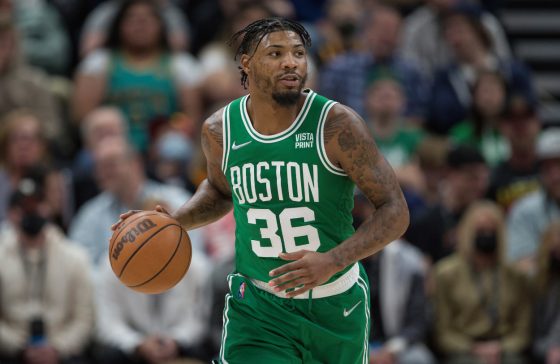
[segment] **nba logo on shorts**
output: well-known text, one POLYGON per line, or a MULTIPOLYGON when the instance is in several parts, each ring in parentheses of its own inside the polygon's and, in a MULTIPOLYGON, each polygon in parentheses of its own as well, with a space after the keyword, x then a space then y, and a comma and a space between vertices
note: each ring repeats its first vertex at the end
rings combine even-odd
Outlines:
POLYGON ((242 282, 240 286, 237 294, 237 298, 239 299, 243 299, 245 294, 246 283, 244 282, 242 282))

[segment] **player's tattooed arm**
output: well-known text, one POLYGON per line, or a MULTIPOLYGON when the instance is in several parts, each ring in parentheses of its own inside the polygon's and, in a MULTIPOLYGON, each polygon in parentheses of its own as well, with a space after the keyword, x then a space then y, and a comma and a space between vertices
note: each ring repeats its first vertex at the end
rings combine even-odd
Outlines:
POLYGON ((377 252, 390 242, 398 238, 404 233, 409 221, 408 211, 404 198, 393 171, 378 150, 363 120, 352 111, 341 105, 335 105, 329 115, 325 125, 324 134, 326 150, 330 161, 344 170, 375 207, 374 211, 359 228, 356 233, 336 247, 325 253, 302 251, 280 254, 280 258, 290 262, 269 272, 272 278, 268 284, 278 292, 290 289, 295 289, 286 293, 287 297, 293 297, 303 293, 327 281, 332 275, 353 263, 377 252))
POLYGON ((207 165, 207 178, 201 183, 193 197, 177 210, 173 215, 184 227, 188 230, 202 226, 217 220, 232 209, 231 194, 226 178, 221 169, 223 145, 222 118, 223 109, 216 112, 205 121, 203 125, 201 139, 203 151, 206 157, 207 165))
POLYGON ((369 216, 352 236, 329 252, 335 263, 341 269, 346 266, 373 254, 382 249, 385 245, 401 236, 407 228, 409 221, 408 209, 394 172, 378 149, 364 121, 351 109, 342 105, 337 105, 332 108, 326 123, 324 132, 327 154, 330 160, 344 170, 375 208, 373 213, 369 216))

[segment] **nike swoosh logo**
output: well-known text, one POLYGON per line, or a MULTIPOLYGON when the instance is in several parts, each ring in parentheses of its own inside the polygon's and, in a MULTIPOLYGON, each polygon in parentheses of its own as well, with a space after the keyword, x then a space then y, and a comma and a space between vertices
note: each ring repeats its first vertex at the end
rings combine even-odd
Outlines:
POLYGON ((235 140, 232 145, 232 149, 235 150, 237 150, 251 143, 253 141, 249 141, 238 145, 237 146, 235 140))
POLYGON ((345 308, 343 312, 343 316, 346 317, 348 317, 362 302, 361 300, 352 307, 348 310, 345 308))

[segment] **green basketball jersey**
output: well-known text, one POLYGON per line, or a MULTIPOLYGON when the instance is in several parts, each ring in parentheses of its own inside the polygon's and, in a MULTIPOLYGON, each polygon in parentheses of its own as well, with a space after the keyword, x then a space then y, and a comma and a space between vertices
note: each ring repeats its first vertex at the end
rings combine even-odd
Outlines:
MULTIPOLYGON (((303 250, 326 252, 353 234, 352 216, 354 184, 343 171, 328 160, 323 143, 323 128, 327 114, 335 102, 306 89, 306 100, 300 112, 289 128, 275 135, 263 135, 254 129, 247 111, 248 96, 235 100, 225 107, 223 115, 223 128, 224 148, 222 168, 231 188, 236 226, 236 270, 246 276, 264 281, 270 280, 269 271, 287 262, 278 258, 279 253, 303 250)), ((330 279, 336 279, 344 270, 330 279)))

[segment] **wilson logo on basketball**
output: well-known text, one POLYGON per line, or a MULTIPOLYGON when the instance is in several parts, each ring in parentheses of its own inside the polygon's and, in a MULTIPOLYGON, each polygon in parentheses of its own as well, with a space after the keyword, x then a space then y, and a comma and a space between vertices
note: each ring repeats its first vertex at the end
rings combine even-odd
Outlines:
POLYGON ((124 247, 124 244, 134 242, 139 235, 144 233, 147 231, 152 229, 157 226, 151 219, 146 219, 141 221, 134 227, 124 235, 122 236, 120 240, 116 245, 113 251, 112 256, 113 259, 117 260, 121 252, 124 247))

